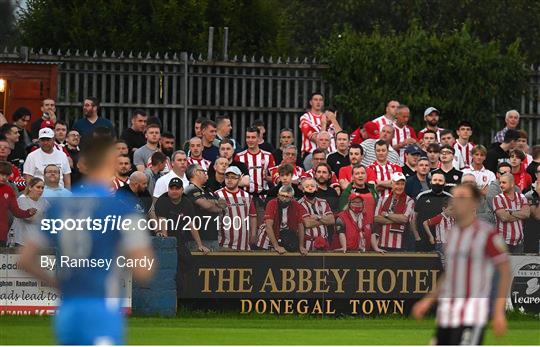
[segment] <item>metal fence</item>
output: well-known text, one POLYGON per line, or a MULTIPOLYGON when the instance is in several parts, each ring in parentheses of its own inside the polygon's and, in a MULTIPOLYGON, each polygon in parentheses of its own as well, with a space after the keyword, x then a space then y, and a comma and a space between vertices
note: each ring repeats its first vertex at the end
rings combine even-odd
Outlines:
MULTIPOLYGON (((95 96, 100 100, 102 108, 101 115, 112 120, 120 133, 129 125, 129 117, 135 109, 140 108, 162 120, 165 130, 175 134, 179 143, 189 138, 192 134, 194 120, 198 117, 214 118, 223 114, 230 116, 233 124, 233 136, 241 141, 246 128, 256 119, 262 119, 267 125, 267 139, 277 145, 279 136, 279 129, 286 127, 292 128, 298 142, 300 136, 298 127, 299 117, 306 109, 308 96, 315 91, 320 91, 331 101, 332 87, 324 81, 322 72, 328 67, 313 60, 285 59, 235 57, 228 61, 205 61, 201 56, 195 57, 186 53, 159 55, 137 53, 49 51, 26 49, 17 51, 5 49, 0 55, 0 59, 24 59, 34 61, 59 62, 57 109, 59 116, 71 123, 82 115, 82 101, 85 96, 95 96)), ((521 127, 528 131, 530 143, 539 143, 540 135, 540 68, 531 67, 529 90, 522 98, 519 110, 522 116, 521 127)), ((504 114, 499 114, 495 130, 491 128, 491 136, 504 125, 504 114)), ((489 142, 490 133, 482 133, 481 142, 489 142)), ((340 122, 347 122, 341 114, 340 122)))

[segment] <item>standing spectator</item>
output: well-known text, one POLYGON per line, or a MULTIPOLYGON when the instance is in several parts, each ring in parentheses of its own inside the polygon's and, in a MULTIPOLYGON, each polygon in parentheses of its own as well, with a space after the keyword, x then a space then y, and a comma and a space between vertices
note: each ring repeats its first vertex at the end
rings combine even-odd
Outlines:
POLYGON ((402 171, 406 178, 410 177, 416 173, 416 168, 418 161, 423 154, 423 153, 419 146, 415 144, 410 144, 404 149, 405 157, 405 161, 402 167, 402 171))
POLYGON ((146 168, 144 172, 148 180, 148 185, 147 190, 152 197, 155 187, 157 180, 162 177, 162 172, 165 168, 167 163, 167 159, 166 155, 161 152, 155 152, 151 157, 151 166, 146 168))
POLYGON ((497 143, 503 143, 505 138, 506 132, 511 129, 512 130, 517 130, 519 123, 520 113, 516 110, 511 110, 506 112, 505 117, 505 121, 506 125, 503 129, 498 132, 497 132, 492 141, 492 142, 497 143))
POLYGON ((341 131, 336 134, 336 151, 332 153, 327 156, 327 163, 330 165, 331 171, 338 175, 341 168, 350 165, 350 161, 348 153, 350 144, 350 138, 348 133, 344 131, 341 131))
POLYGON ((464 162, 464 160, 461 155, 461 152, 456 149, 455 148, 456 140, 452 131, 448 129, 445 129, 441 131, 440 136, 441 139, 440 144, 441 146, 446 145, 448 145, 454 148, 453 165, 456 170, 461 170, 461 168, 464 162))
POLYGON ((0 136, 3 136, 7 141, 11 150, 8 159, 9 163, 10 162, 20 169, 22 169, 24 163, 27 156, 23 141, 19 141, 20 135, 18 129, 15 125, 9 123, 5 123, 0 129, 0 136))
POLYGON ((329 246, 329 227, 335 224, 334 216, 328 202, 317 197, 317 184, 314 178, 307 178, 302 181, 304 196, 298 201, 304 208, 309 215, 304 218, 305 234, 305 246, 308 251, 319 250, 327 250, 329 246))
POLYGON ((224 158, 217 158, 212 166, 214 168, 212 177, 208 175, 208 179, 205 186, 209 191, 214 192, 224 187, 225 187, 225 173, 229 165, 228 160, 224 158))
MULTIPOLYGON (((257 207, 261 207, 263 206, 258 204, 263 202, 258 198, 268 187, 267 177, 269 168, 274 167, 275 165, 274 159, 271 153, 260 149, 258 143, 258 137, 259 129, 255 127, 251 127, 246 130, 245 142, 246 140, 247 149, 235 155, 235 160, 244 163, 247 167, 249 171, 250 183, 248 192, 254 195, 255 202, 257 207)), ((294 161, 296 163, 296 156, 294 161)))
MULTIPOLYGON (((276 165, 280 165, 283 159, 283 151, 288 145, 292 145, 294 142, 294 134, 292 130, 293 129, 285 128, 280 130, 279 148, 278 148, 272 153, 274 157, 276 165)), ((297 165, 301 165, 302 163, 301 159, 300 157, 297 161, 297 165)))
POLYGON ((518 149, 514 149, 510 151, 510 160, 509 162, 512 168, 512 174, 514 178, 515 185, 519 188, 521 192, 525 192, 531 187, 532 183, 532 178, 526 171, 523 162, 526 158, 525 153, 518 149))
POLYGON ((493 199, 493 209, 495 212, 497 223, 497 230, 502 236, 508 247, 509 253, 514 254, 519 254, 523 253, 523 220, 529 218, 530 212, 530 207, 527 200, 523 194, 515 192, 514 187, 514 177, 510 174, 503 174, 500 179, 500 185, 502 192, 493 199))
POLYGON ((413 199, 416 199, 419 194, 430 189, 430 185, 428 177, 430 171, 429 164, 429 160, 424 157, 419 159, 417 165, 415 174, 407 178, 405 189, 406 194, 413 199))
POLYGON ((54 132, 55 138, 54 136, 55 143, 59 149, 63 149, 66 145, 67 137, 67 123, 61 120, 59 120, 55 123, 54 128, 54 132))
POLYGON ((537 181, 537 178, 536 173, 537 169, 540 165, 540 145, 536 145, 532 147, 532 160, 526 169, 526 170, 532 178, 533 182, 533 183, 537 181))
MULTIPOLYGON (((306 171, 306 176, 314 178, 315 176, 315 170, 314 168, 319 164, 323 163, 327 163, 326 155, 325 155, 324 151, 318 148, 311 154, 312 163, 312 167, 310 170, 306 171)), ((332 171, 331 176, 331 185, 334 186, 339 186, 338 180, 336 175, 332 171)))
MULTIPOLYGON (((525 234, 524 237, 524 253, 540 253, 540 233, 538 232, 540 229, 540 184, 535 182, 534 188, 525 195, 529 203, 530 209, 530 219, 525 222, 524 229, 525 234)), ((540 178, 540 168, 537 168, 535 172, 536 176, 540 178)))
POLYGON ((69 155, 71 159, 71 170, 72 186, 75 186, 79 182, 81 178, 81 174, 78 167, 80 149, 79 147, 80 139, 80 135, 77 130, 72 129, 67 133, 66 140, 66 145, 64 148, 69 155))
POLYGON ((167 192, 170 180, 174 178, 180 178, 183 183, 183 187, 186 187, 190 184, 185 174, 187 166, 187 157, 184 151, 179 150, 179 151, 174 152, 171 158, 172 162, 172 170, 165 175, 159 178, 156 182, 154 189, 153 196, 154 200, 158 198, 163 194, 167 192))
POLYGON ((189 140, 189 150, 188 165, 195 164, 200 165, 203 169, 208 170, 211 165, 211 161, 203 158, 203 147, 202 138, 194 137, 189 140))
POLYGON ((117 153, 117 155, 128 155, 129 157, 129 148, 126 142, 123 139, 119 139, 115 141, 115 149, 117 153))
MULTIPOLYGON (((220 142, 219 149, 219 158, 224 158, 228 160, 228 167, 235 166, 239 168, 242 174, 239 184, 240 188, 249 187, 250 178, 248 169, 246 165, 242 162, 235 160, 234 154, 235 156, 233 145, 230 139, 225 139, 220 142)), ((215 174, 215 170, 213 165, 208 166, 208 176, 212 178, 215 174)))
POLYGON ((422 139, 424 134, 427 130, 431 130, 435 132, 436 136, 436 141, 440 143, 441 141, 441 131, 445 129, 439 128, 439 124, 440 114, 439 110, 433 107, 428 107, 424 113, 424 119, 426 123, 426 127, 420 131, 419 130, 418 137, 420 139, 422 139))
POLYGON ((42 113, 41 117, 35 121, 31 125, 31 137, 32 141, 38 141, 39 131, 42 127, 43 122, 49 121, 53 124, 56 123, 56 105, 55 100, 50 98, 45 98, 47 99, 42 100, 42 104, 40 109, 42 113))
MULTIPOLYGON (((192 136, 202 138, 202 123, 207 120, 205 119, 207 118, 200 117, 195 120, 192 136)), ((187 153, 189 153, 189 141, 186 141, 183 146, 183 151, 187 153)))
POLYGON ((138 171, 143 172, 148 165, 150 159, 153 154, 159 150, 158 145, 161 137, 161 133, 159 125, 155 124, 149 124, 146 129, 145 135, 146 139, 146 144, 136 150, 133 155, 133 163, 136 167, 138 171))
POLYGON ((259 149, 260 148, 268 152, 273 153, 275 150, 274 146, 270 143, 265 140, 266 128, 265 122, 262 120, 255 120, 251 126, 259 129, 258 138, 259 149))
POLYGON ((343 190, 349 185, 352 180, 352 172, 354 167, 358 165, 363 161, 364 155, 364 150, 362 146, 358 144, 351 144, 348 153, 349 162, 350 164, 346 166, 341 167, 338 174, 340 187, 343 190))
POLYGON ((479 189, 484 196, 487 195, 488 187, 492 182, 496 180, 495 174, 491 171, 486 169, 483 164, 486 158, 487 153, 487 149, 481 145, 476 145, 471 151, 470 155, 472 159, 470 167, 463 170, 463 175, 468 174, 473 174, 476 180, 476 184, 479 189))
POLYGON ((14 165, 7 160, 11 151, 9 144, 5 138, 0 137, 0 162, 6 162, 10 165, 11 169, 11 173, 9 174, 7 179, 9 183, 11 183, 17 188, 16 191, 21 191, 25 189, 26 185, 26 181, 22 176, 19 169, 14 165))
POLYGON ((439 144, 437 141, 437 133, 431 130, 426 130, 426 131, 423 135, 423 137, 420 142, 421 147, 423 151, 427 152, 427 148, 432 144, 439 144))
POLYGON ((440 160, 441 164, 439 169, 433 171, 433 173, 442 173, 445 177, 445 189, 448 193, 455 186, 460 183, 463 173, 460 171, 455 169, 454 164, 454 157, 455 151, 453 146, 445 144, 440 147, 440 160))
POLYGON ((385 114, 381 115, 372 121, 377 124, 379 131, 381 131, 383 126, 388 125, 393 125, 396 118, 396 116, 397 110, 400 105, 399 101, 394 100, 390 100, 386 105, 385 114))
POLYGON ((394 172, 392 175, 392 190, 390 194, 384 197, 379 200, 375 211, 373 235, 378 242, 379 248, 386 251, 403 251, 405 244, 404 239, 411 216, 414 211, 414 201, 404 193, 405 189, 406 179, 402 172, 394 172))
MULTIPOLYGON (((46 200, 42 196, 44 188, 44 181, 40 178, 35 177, 29 180, 24 192, 19 197, 17 200, 18 207, 27 211, 21 216, 16 216, 11 227, 13 234, 8 237, 8 243, 16 246, 20 246, 24 244, 26 238, 31 234, 33 230, 39 230, 39 226, 38 222, 41 218, 44 212, 48 206, 46 200)), ((13 212, 14 211, 13 206, 10 206, 13 212)), ((2 242, 1 237, 0 242, 2 242)))
POLYGON ((394 128, 390 125, 385 125, 381 128, 380 135, 380 140, 368 139, 362 142, 361 147, 362 145, 364 156, 362 163, 363 165, 368 166, 372 164, 376 160, 375 145, 377 142, 384 141, 388 146, 388 160, 392 163, 400 166, 404 164, 400 161, 398 153, 395 151, 391 145, 394 134, 394 128))
POLYGON ((70 191, 65 188, 59 186, 60 178, 60 170, 55 164, 50 164, 45 167, 44 172, 44 185, 43 197, 46 198, 69 197, 72 195, 70 191))
POLYGON ((148 216, 150 209, 152 205, 152 199, 147 189, 148 183, 148 179, 144 173, 138 171, 134 171, 129 177, 128 183, 122 187, 118 189, 116 194, 119 196, 128 196, 133 198, 136 203, 135 206, 135 210, 142 215, 148 216))
POLYGON ((229 139, 232 143, 235 150, 237 148, 236 141, 231 137, 232 127, 230 118, 224 115, 216 117, 216 137, 214 140, 213 144, 215 147, 219 147, 220 142, 225 139, 229 139))
POLYGON ((147 125, 148 117, 145 111, 141 109, 136 109, 131 116, 130 123, 131 121, 131 126, 125 129, 121 135, 120 138, 126 142, 131 158, 136 150, 142 147, 146 144, 145 130, 147 125))
POLYGON ((202 136, 201 137, 203 146, 203 150, 202 155, 206 160, 212 162, 218 157, 219 153, 219 149, 213 143, 216 138, 217 134, 217 127, 216 123, 210 120, 205 120, 201 125, 201 132, 202 136))
MULTIPOLYGON (((199 231, 200 238, 204 246, 211 250, 216 250, 219 248, 218 237, 218 229, 216 217, 227 212, 227 206, 224 200, 216 198, 205 186, 208 179, 206 171, 199 164, 191 164, 186 170, 186 175, 190 183, 185 190, 184 194, 193 204, 195 208, 195 216, 200 216, 205 223, 205 228, 201 228, 199 231), (209 220, 208 224, 205 220, 209 220)), ((201 250, 201 246, 196 239, 188 243, 189 249, 193 251, 201 250)))
POLYGON ((525 168, 532 162, 532 157, 529 153, 528 139, 528 135, 526 131, 522 130, 518 130, 519 136, 518 140, 516 144, 516 149, 522 150, 524 154, 525 153, 526 157, 523 161, 525 168))
POLYGON ((132 167, 129 156, 125 154, 121 154, 117 156, 116 161, 115 176, 112 180, 112 185, 111 187, 113 191, 115 191, 121 188, 127 184, 129 184, 129 177, 131 172, 132 167))
POLYGON ((373 222, 376 203, 378 196, 374 188, 369 186, 367 182, 367 175, 366 168, 360 164, 353 168, 353 172, 352 181, 341 194, 339 202, 339 209, 342 210, 347 206, 349 196, 354 193, 360 194, 362 196, 364 203, 364 222, 367 224, 372 224, 373 222))
POLYGON ((364 123, 362 127, 357 128, 354 132, 351 133, 351 144, 361 144, 364 140, 371 139, 378 140, 380 136, 380 132, 377 123, 371 121, 367 121, 369 122, 364 123))
POLYGON ((100 107, 99 102, 96 98, 92 97, 88 97, 84 99, 83 106, 83 113, 84 117, 76 121, 72 128, 76 129, 83 138, 86 136, 90 136, 95 128, 100 126, 108 128, 114 133, 114 129, 112 124, 110 120, 104 118, 99 116, 98 113, 100 107))
MULTIPOLYGON (((169 160, 175 150, 175 137, 172 133, 168 132, 164 132, 161 134, 160 143, 160 150, 169 160)), ((168 161, 165 169, 168 173, 168 169, 170 169, 170 162, 168 161)))
POLYGON ((26 129, 31 118, 31 111, 25 107, 17 108, 13 114, 12 120, 13 118, 13 123, 17 128, 20 136, 19 137, 22 146, 25 148, 32 144, 32 139, 29 133, 26 129))
POLYGON ((300 118, 300 129, 302 133, 302 144, 301 148, 302 158, 313 151, 316 147, 316 134, 322 131, 328 131, 332 136, 331 141, 334 141, 333 136, 336 133, 342 130, 342 129, 337 119, 336 113, 328 110, 323 113, 324 103, 324 98, 322 94, 318 92, 316 92, 311 95, 309 100, 310 110, 303 114, 300 118))
POLYGON ((431 143, 426 149, 427 158, 428 158, 430 165, 430 171, 438 170, 441 164, 440 161, 440 145, 437 143, 431 143))
POLYGON ((435 247, 429 243, 429 239, 434 238, 434 229, 430 228, 431 236, 424 232, 422 228, 424 221, 434 217, 442 212, 442 208, 446 200, 452 197, 452 195, 444 190, 445 182, 445 176, 441 173, 433 173, 431 177, 431 189, 428 190, 421 193, 416 197, 415 210, 416 218, 412 218, 411 226, 416 242, 415 251, 432 251, 435 247))
POLYGON ((0 161, 0 247, 5 247, 7 239, 9 226, 8 221, 8 211, 18 218, 31 218, 37 211, 34 207, 27 210, 22 210, 17 202, 14 190, 12 188, 8 183, 8 178, 11 174, 11 164, 5 161, 0 161))
POLYGON ((396 120, 393 126, 395 132, 392 141, 392 147, 398 152, 399 156, 401 162, 405 163, 405 149, 410 145, 415 144, 417 140, 415 131, 408 123, 410 116, 410 112, 409 108, 405 105, 399 105, 396 110, 396 120))
MULTIPOLYGON (((487 193, 484 200, 480 206, 480 209, 478 213, 478 217, 492 224, 496 223, 495 217, 495 213, 493 209, 493 203, 496 196, 502 193, 502 190, 500 184, 500 179, 503 175, 507 174, 511 174, 511 165, 507 162, 500 162, 497 168, 496 178, 488 187, 487 193)), ((519 187, 514 187, 515 192, 520 193, 519 187)))
POLYGON ((316 194, 317 197, 325 200, 329 203, 331 208, 334 212, 338 211, 339 203, 339 197, 338 193, 335 188, 331 186, 332 177, 332 173, 331 169, 329 165, 325 163, 320 163, 315 167, 314 172, 314 177, 316 181, 317 185, 317 189, 316 194))
POLYGON ((288 164, 293 167, 293 175, 292 180, 295 185, 299 184, 301 179, 309 176, 302 167, 296 165, 297 157, 297 148, 293 145, 289 145, 283 152, 284 157, 282 162, 280 166, 269 167, 269 171, 272 183, 276 184, 279 177, 279 167, 284 166, 282 165, 288 164))
POLYGON ((493 172, 495 172, 499 163, 509 161, 510 156, 509 155, 510 151, 516 147, 519 137, 519 133, 517 130, 509 129, 504 133, 504 139, 502 143, 495 143, 488 149, 486 160, 484 164, 487 169, 493 172))
POLYGON ((54 131, 48 128, 44 128, 39 131, 39 142, 40 148, 29 154, 24 164, 23 174, 24 174, 26 181, 33 177, 37 177, 43 179, 44 175, 44 170, 47 165, 53 164, 60 168, 61 175, 60 178, 60 186, 65 187, 69 189, 71 186, 71 171, 68 159, 65 153, 54 148, 54 131))
MULTIPOLYGON (((333 151, 330 147, 331 143, 331 135, 326 131, 322 131, 317 134, 316 139, 317 149, 321 150, 325 154, 325 158, 333 151)), ((313 151, 306 155, 303 162, 303 166, 306 171, 308 171, 313 168, 312 161, 312 157, 313 151)))
POLYGON ((470 138, 472 135, 473 129, 471 123, 467 121, 462 121, 458 124, 457 131, 458 138, 454 145, 456 153, 459 153, 460 162, 457 168, 461 170, 466 167, 471 167, 473 160, 473 156, 472 151, 474 147, 474 144, 470 142, 470 138))
POLYGON ((292 187, 287 185, 280 188, 278 193, 278 197, 271 200, 266 206, 264 217, 264 222, 259 229, 257 243, 257 247, 265 249, 273 248, 277 253, 281 254, 298 250, 302 254, 307 254, 308 250, 304 246, 304 221, 309 215, 302 205, 294 199, 294 191, 292 187))
POLYGON ((227 208, 227 212, 221 218, 218 241, 221 248, 240 251, 251 250, 250 245, 256 243, 257 219, 257 215, 255 205, 252 198, 249 193, 239 188, 239 184, 242 173, 237 167, 233 166, 226 169, 225 174, 225 187, 218 190, 215 193, 217 197, 225 201, 227 208))
MULTIPOLYGON (((388 160, 390 147, 388 143, 383 140, 380 140, 375 143, 375 148, 376 160, 371 165, 367 167, 367 182, 375 185, 381 197, 385 197, 391 193, 392 185, 392 175, 396 172, 402 172, 401 167, 393 163, 388 160)), ((387 126, 383 127, 383 133, 385 128, 387 126)))

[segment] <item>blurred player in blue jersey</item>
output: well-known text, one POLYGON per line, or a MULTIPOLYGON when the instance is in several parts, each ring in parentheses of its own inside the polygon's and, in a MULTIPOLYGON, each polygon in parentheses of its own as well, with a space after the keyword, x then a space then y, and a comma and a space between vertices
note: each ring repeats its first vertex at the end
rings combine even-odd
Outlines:
MULTIPOLYGON (((81 154, 86 174, 86 180, 82 187, 73 191, 73 197, 52 199, 38 230, 29 236, 21 249, 20 266, 37 278, 59 289, 61 301, 55 320, 55 328, 58 344, 124 344, 124 320, 121 306, 122 300, 121 286, 119 276, 125 269, 122 265, 127 259, 139 262, 154 258, 148 235, 146 230, 141 230, 137 221, 143 217, 136 213, 135 204, 127 197, 111 197, 109 186, 114 173, 116 154, 113 142, 105 139, 86 147, 81 154), (55 277, 42 265, 40 255, 42 250, 51 247, 56 250, 55 277), (131 227, 127 229, 111 221, 120 219, 132 221, 131 227), (58 222, 69 220, 81 223, 74 231, 73 224, 66 223, 58 231, 58 222)), ((137 266, 130 268, 135 279, 141 281, 150 279, 153 268, 137 266)))

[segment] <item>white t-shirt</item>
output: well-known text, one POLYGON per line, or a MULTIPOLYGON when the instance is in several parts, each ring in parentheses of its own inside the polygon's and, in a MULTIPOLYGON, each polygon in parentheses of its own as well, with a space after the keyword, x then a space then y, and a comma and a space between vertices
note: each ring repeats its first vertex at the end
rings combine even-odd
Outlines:
POLYGON ((32 208, 36 208, 37 210, 36 214, 30 218, 24 219, 15 218, 9 232, 8 239, 8 244, 13 245, 17 243, 23 245, 27 235, 33 232, 38 232, 40 227, 40 221, 44 212, 49 205, 44 198, 40 198, 36 201, 35 201, 23 194, 17 198, 17 200, 19 207, 24 210, 32 208))
POLYGON ((466 168, 462 170, 463 174, 469 174, 469 173, 474 175, 476 179, 477 186, 479 189, 483 189, 484 187, 488 186, 497 179, 494 173, 489 170, 485 169, 485 167, 483 167, 479 170, 474 170, 474 168, 470 167, 471 168, 466 168))
POLYGON ((183 183, 183 188, 185 189, 189 184, 189 182, 186 177, 185 174, 181 177, 177 176, 174 171, 171 170, 169 173, 164 176, 161 177, 157 180, 154 188, 153 197, 158 198, 162 195, 168 191, 168 187, 170 180, 177 177, 181 179, 183 183))
POLYGON ((60 181, 59 183, 60 187, 64 187, 63 175, 72 173, 71 171, 67 157, 65 153, 55 148, 51 154, 46 153, 40 148, 28 154, 28 155, 23 167, 23 174, 26 174, 43 179, 44 177, 44 170, 47 165, 54 164, 60 169, 60 181))

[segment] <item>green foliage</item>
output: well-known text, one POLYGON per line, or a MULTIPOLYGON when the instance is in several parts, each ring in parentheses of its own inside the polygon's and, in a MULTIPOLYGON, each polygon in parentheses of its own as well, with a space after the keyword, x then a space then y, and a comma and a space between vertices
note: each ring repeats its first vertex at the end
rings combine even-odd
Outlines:
POLYGON ((465 119, 472 122, 478 133, 484 132, 492 126, 494 112, 506 111, 521 93, 526 81, 526 72, 523 66, 524 60, 519 52, 517 44, 513 44, 502 54, 498 43, 482 44, 478 39, 470 35, 466 28, 452 34, 434 35, 414 26, 405 33, 383 35, 377 31, 372 34, 359 34, 349 29, 325 42, 320 51, 320 55, 330 66, 327 77, 334 88, 334 101, 351 122, 356 125, 383 113, 386 101, 394 98, 411 107, 411 121, 417 128, 423 125, 423 110, 429 106, 434 106, 442 111, 442 125, 454 129, 458 122, 465 119))

